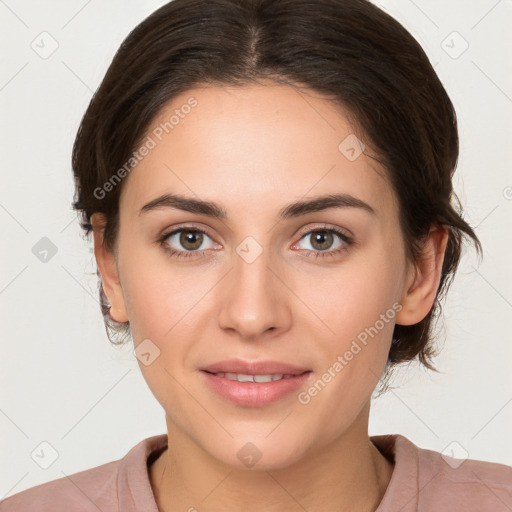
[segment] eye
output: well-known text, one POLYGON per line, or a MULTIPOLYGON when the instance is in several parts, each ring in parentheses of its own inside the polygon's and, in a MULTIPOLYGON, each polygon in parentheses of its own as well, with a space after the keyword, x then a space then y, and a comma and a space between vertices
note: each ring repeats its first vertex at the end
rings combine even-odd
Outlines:
POLYGON ((324 227, 311 230, 302 236, 301 241, 311 239, 306 245, 306 247, 299 247, 300 242, 294 245, 304 250, 308 251, 310 256, 312 250, 313 252, 312 256, 316 258, 318 257, 333 256, 347 250, 349 246, 353 245, 353 239, 338 229, 332 228, 322 228, 324 227), (336 244, 336 239, 341 240, 336 244))
POLYGON ((214 247, 213 242, 206 232, 198 228, 183 227, 164 234, 158 241, 163 245, 164 249, 172 255, 178 258, 185 258, 195 256, 195 253, 201 253, 201 252, 214 247), (209 239, 211 243, 207 243, 209 239))
MULTIPOLYGON (((158 241, 163 247, 165 251, 175 258, 204 257, 206 250, 214 248, 215 244, 209 235, 204 230, 194 227, 181 227, 161 236, 158 241)), ((333 257, 346 250, 354 243, 353 239, 341 231, 335 228, 320 227, 307 232, 303 235, 298 243, 291 248, 298 248, 306 251, 306 256, 315 258, 322 257, 333 257), (310 237, 309 248, 299 247, 300 241, 308 239, 310 237), (332 248, 333 245, 336 241, 336 237, 340 241, 332 248)))

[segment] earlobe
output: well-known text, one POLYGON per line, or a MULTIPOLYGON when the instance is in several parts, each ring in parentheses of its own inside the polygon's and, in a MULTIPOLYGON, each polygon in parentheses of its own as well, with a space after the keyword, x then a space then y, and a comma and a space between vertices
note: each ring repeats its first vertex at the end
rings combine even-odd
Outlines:
POLYGON ((424 319, 430 311, 434 303, 440 281, 444 257, 449 237, 449 229, 443 226, 438 226, 432 228, 428 236, 425 241, 422 258, 411 267, 408 278, 404 285, 404 289, 401 302, 402 309, 396 316, 396 324, 403 325, 413 325, 418 323, 424 319))
POLYGON ((110 314, 112 320, 122 323, 128 321, 121 285, 116 264, 115 254, 106 248, 103 243, 104 238, 105 218, 103 214, 97 213, 91 214, 91 223, 93 227, 94 249, 95 256, 98 268, 102 281, 103 289, 111 305, 110 314))

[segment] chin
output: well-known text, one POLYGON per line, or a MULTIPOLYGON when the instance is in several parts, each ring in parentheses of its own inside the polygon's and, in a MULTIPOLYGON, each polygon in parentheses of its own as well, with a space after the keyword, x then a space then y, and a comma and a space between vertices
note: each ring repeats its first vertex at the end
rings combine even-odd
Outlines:
POLYGON ((277 470, 287 468, 301 459, 304 455, 304 443, 298 440, 294 442, 290 438, 286 439, 276 437, 273 441, 263 436, 259 438, 251 438, 251 435, 238 438, 230 439, 229 443, 220 441, 212 446, 202 446, 212 456, 223 463, 238 469, 257 470, 277 470))

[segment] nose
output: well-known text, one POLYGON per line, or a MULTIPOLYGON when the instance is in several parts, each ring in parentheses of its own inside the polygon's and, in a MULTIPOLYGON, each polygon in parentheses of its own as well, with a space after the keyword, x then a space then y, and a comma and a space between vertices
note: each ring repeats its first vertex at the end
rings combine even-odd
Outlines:
POLYGON ((254 261, 247 260, 234 251, 233 256, 233 267, 224 280, 221 293, 218 319, 219 325, 222 329, 238 333, 240 338, 251 340, 256 340, 267 335, 275 335, 288 329, 291 321, 291 312, 289 308, 290 293, 284 283, 286 281, 274 264, 272 269, 268 250, 264 250, 254 261))

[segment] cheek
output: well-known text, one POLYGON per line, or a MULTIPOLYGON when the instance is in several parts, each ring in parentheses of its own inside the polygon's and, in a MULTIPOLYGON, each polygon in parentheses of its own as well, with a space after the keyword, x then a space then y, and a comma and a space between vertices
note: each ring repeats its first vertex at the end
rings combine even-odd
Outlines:
POLYGON ((205 286, 201 276, 201 270, 191 275, 191 270, 168 262, 165 256, 153 251, 143 251, 135 252, 123 261, 123 294, 135 342, 139 336, 165 340, 173 335, 175 330, 174 326, 182 328, 193 316, 192 308, 205 293, 205 286))
POLYGON ((151 362, 146 365, 141 357, 137 359, 142 374, 148 386, 157 400, 166 411, 186 411, 187 404, 186 400, 188 395, 184 393, 179 383, 183 381, 184 370, 188 368, 188 355, 193 349, 193 341, 198 339, 198 322, 194 315, 196 311, 193 307, 205 293, 205 288, 200 286, 197 282, 199 278, 190 279, 190 273, 186 277, 186 272, 173 270, 171 266, 161 262, 150 265, 130 265, 126 261, 123 291, 136 352, 139 344, 146 343, 144 350, 150 353, 151 362))
POLYGON ((317 275, 301 285, 299 294, 319 319, 319 323, 326 335, 324 339, 331 340, 329 344, 333 349, 342 350, 354 339, 364 339, 366 330, 376 326, 381 338, 391 336, 396 312, 393 306, 399 296, 400 266, 398 259, 381 249, 352 255, 350 259, 343 263, 334 271, 317 275))
MULTIPOLYGON (((346 413, 355 414, 370 396, 383 372, 389 352, 396 315, 402 307, 397 301, 400 266, 398 255, 388 254, 384 248, 372 252, 368 251, 340 266, 339 271, 316 281, 322 283, 322 287, 313 287, 310 282, 307 288, 303 288, 304 300, 323 322, 314 322, 325 334, 316 333, 317 353, 321 355, 323 365, 317 383, 303 398, 302 403, 309 402, 324 421, 329 422, 323 415, 326 403, 337 404, 331 419, 335 419, 339 410, 341 415, 331 425, 346 421, 346 413)), ((316 337, 313 329, 309 336, 316 337)))
POLYGON ((332 278, 322 294, 309 295, 312 301, 322 305, 320 316, 329 328, 326 335, 316 335, 316 352, 322 363, 315 380, 298 398, 302 412, 312 423, 313 430, 322 429, 324 442, 330 441, 353 424, 376 387, 384 369, 388 356, 396 315, 401 306, 395 301, 393 276, 383 271, 383 266, 368 265, 354 266, 332 278))

